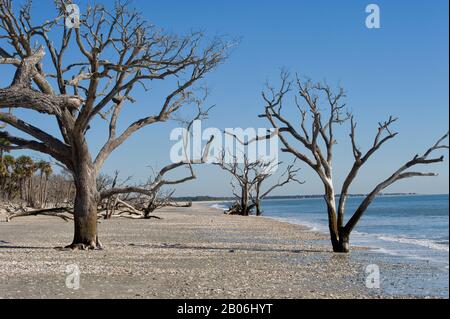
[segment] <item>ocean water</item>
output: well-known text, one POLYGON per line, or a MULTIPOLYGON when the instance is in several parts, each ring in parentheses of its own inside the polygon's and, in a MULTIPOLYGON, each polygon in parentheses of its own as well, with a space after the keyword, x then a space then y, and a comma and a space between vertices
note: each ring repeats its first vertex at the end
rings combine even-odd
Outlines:
MULTIPOLYGON (((449 248, 449 195, 414 195, 412 196, 381 196, 375 199, 352 233, 350 240, 351 245, 370 247, 372 252, 390 256, 397 262, 419 265, 417 274, 409 274, 410 281, 405 284, 410 286, 406 293, 415 295, 417 284, 413 279, 428 276, 425 285, 420 293, 443 296, 448 296, 449 248), (421 263, 429 265, 433 269, 432 273, 419 272, 421 263)), ((328 223, 325 204, 323 199, 281 200, 269 200, 263 201, 263 216, 287 222, 308 226, 313 230, 328 233, 328 223)), ((355 210, 362 201, 362 197, 350 197, 346 205, 346 219, 350 218, 351 212, 355 210)), ((215 204, 219 208, 223 208, 227 203, 215 204)))

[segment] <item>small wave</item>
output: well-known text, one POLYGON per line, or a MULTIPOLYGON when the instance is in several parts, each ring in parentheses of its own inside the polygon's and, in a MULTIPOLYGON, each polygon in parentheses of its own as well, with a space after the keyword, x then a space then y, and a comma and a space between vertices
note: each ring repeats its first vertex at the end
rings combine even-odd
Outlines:
POLYGON ((441 244, 429 239, 415 239, 402 237, 382 236, 377 237, 382 240, 387 241, 396 242, 404 244, 410 244, 425 247, 430 249, 449 252, 449 248, 448 244, 446 245, 441 244))
POLYGON ((223 204, 216 204, 218 203, 210 205, 211 208, 213 208, 225 211, 226 210, 229 208, 225 205, 223 204))
POLYGON ((321 225, 316 224, 304 221, 298 223, 310 229, 310 231, 315 232, 325 232, 325 231, 321 226, 321 225))
POLYGON ((386 254, 394 256, 398 256, 401 255, 397 252, 393 250, 385 248, 379 247, 372 247, 374 250, 375 251, 382 254, 386 254))
POLYGON ((265 216, 265 217, 279 221, 296 225, 300 225, 306 227, 309 231, 314 232, 325 232, 326 234, 326 229, 321 225, 302 220, 296 219, 298 218, 277 217, 269 216, 265 216))
MULTIPOLYGON (((395 250, 379 247, 372 247, 373 249, 376 253, 385 254, 393 256, 400 256, 406 258, 417 260, 424 260, 429 262, 433 262, 442 265, 443 261, 441 259, 437 258, 433 258, 429 256, 423 256, 416 254, 412 253, 412 251, 399 250, 395 250)), ((448 265, 445 265, 442 269, 447 270, 448 269, 448 265)))

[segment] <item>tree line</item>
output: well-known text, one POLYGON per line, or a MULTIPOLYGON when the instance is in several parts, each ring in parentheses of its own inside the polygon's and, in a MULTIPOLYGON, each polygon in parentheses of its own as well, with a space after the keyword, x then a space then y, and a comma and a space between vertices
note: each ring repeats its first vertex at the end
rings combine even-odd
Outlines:
POLYGON ((59 206, 73 201, 74 189, 72 179, 66 174, 54 174, 52 163, 41 160, 35 161, 29 156, 24 155, 16 157, 7 153, 6 155, 2 149, 0 152, 0 202, 21 204, 31 208, 44 208, 50 206, 59 206))

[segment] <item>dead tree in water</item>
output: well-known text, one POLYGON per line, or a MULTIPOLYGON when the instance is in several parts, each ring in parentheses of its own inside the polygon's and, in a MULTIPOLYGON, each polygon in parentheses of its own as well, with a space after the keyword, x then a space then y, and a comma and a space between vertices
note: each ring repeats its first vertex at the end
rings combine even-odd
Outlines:
POLYGON ((448 149, 448 145, 443 144, 444 140, 448 138, 448 133, 440 139, 422 155, 416 155, 376 186, 364 199, 348 221, 344 223, 345 205, 350 186, 365 163, 387 142, 395 137, 397 133, 392 131, 392 126, 397 120, 391 116, 386 122, 380 122, 371 146, 365 153, 359 147, 356 140, 356 123, 352 114, 344 112, 345 105, 342 101, 346 94, 342 88, 335 92, 328 86, 320 83, 315 84, 310 81, 303 82, 297 77, 295 82, 291 81, 288 73, 282 72, 280 89, 269 87, 262 95, 265 102, 264 113, 259 117, 267 119, 276 130, 283 145, 282 151, 290 154, 305 163, 316 172, 324 186, 331 240, 334 252, 349 253, 349 239, 352 231, 366 210, 378 194, 397 181, 416 176, 437 176, 433 173, 426 173, 408 170, 418 165, 439 163, 444 160, 444 156, 432 157, 436 150, 448 149), (337 143, 334 133, 335 127, 350 121, 350 137, 354 162, 342 185, 338 202, 336 204, 335 187, 333 181, 333 163, 334 147, 337 143), (285 95, 296 85, 295 106, 299 112, 299 119, 289 119, 283 115, 283 110, 285 95), (296 141, 303 149, 293 145, 290 141, 296 141))
POLYGON ((31 139, 15 136, 4 130, 0 131, 0 140, 8 142, 1 145, 2 149, 28 149, 49 155, 66 167, 72 174, 76 190, 74 208, 74 237, 70 249, 93 249, 100 246, 97 234, 97 206, 101 198, 134 190, 121 188, 108 190, 106 194, 100 194, 96 187, 96 180, 106 159, 132 135, 147 126, 168 121, 174 113, 197 100, 193 87, 226 58, 230 46, 219 38, 205 45, 202 34, 196 32, 184 37, 171 36, 144 21, 139 14, 118 1, 112 11, 102 5, 89 6, 81 16, 79 25, 72 28, 65 23, 64 18, 68 14, 66 6, 70 1, 59 0, 55 2, 59 17, 39 24, 32 20, 31 1, 19 10, 14 10, 11 0, 0 0, 0 66, 5 65, 15 68, 15 75, 8 87, 0 89, 0 109, 28 109, 54 118, 59 127, 61 139, 9 112, 0 112, 0 121, 30 135, 31 139), (120 133, 117 127, 118 121, 127 104, 135 102, 133 96, 140 90, 148 90, 150 84, 163 80, 172 86, 159 105, 151 105, 147 115, 131 123, 120 133), (101 125, 101 119, 107 120, 108 138, 97 155, 92 154, 87 136, 90 127, 101 125), (49 65, 43 65, 44 54, 50 54, 49 65))

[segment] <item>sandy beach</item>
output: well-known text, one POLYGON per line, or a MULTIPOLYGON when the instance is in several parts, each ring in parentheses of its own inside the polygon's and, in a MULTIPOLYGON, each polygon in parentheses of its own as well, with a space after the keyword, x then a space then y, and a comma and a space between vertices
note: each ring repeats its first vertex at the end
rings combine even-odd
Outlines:
MULTIPOLYGON (((266 218, 231 216, 223 215, 217 210, 197 203, 191 208, 166 208, 156 213, 161 219, 141 220, 117 219, 101 222, 99 228, 101 240, 106 249, 101 251, 61 251, 54 248, 70 243, 73 225, 56 218, 40 217, 18 218, 7 224, 2 217, 0 224, 0 298, 360 298, 405 297, 401 295, 386 294, 384 289, 367 289, 365 282, 365 267, 375 262, 382 267, 384 275, 400 270, 407 271, 406 266, 385 263, 379 254, 374 254, 363 248, 355 248, 350 255, 332 254, 327 236, 309 230, 305 227, 285 223, 266 218), (66 287, 66 266, 76 264, 80 270, 80 287, 77 291, 66 287)), ((393 282, 388 285, 402 284, 393 282)))

